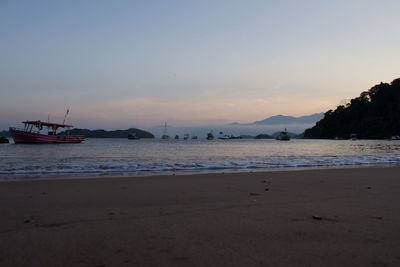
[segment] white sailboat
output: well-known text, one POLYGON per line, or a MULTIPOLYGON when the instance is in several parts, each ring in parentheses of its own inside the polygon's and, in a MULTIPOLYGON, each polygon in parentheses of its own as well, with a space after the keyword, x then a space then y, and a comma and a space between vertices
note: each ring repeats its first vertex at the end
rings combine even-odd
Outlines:
POLYGON ((167 124, 165 120, 165 125, 162 137, 163 140, 166 140, 170 138, 168 134, 167 136, 167 124))

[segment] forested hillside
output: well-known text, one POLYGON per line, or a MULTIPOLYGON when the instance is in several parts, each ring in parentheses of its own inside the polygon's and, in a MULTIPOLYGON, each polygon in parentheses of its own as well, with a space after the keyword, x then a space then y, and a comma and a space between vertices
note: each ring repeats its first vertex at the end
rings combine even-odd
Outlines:
POLYGON ((367 91, 361 93, 359 97, 353 99, 346 105, 340 105, 334 111, 330 110, 324 114, 324 118, 315 124, 315 126, 305 131, 304 138, 349 138, 349 134, 357 134, 358 138, 369 139, 381 139, 400 134, 400 78, 394 80, 390 83, 381 83, 373 87, 367 91))

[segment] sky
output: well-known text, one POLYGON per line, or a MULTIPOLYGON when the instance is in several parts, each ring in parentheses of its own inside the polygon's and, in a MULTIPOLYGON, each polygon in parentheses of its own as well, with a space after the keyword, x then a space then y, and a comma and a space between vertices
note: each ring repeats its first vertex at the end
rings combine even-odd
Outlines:
POLYGON ((380 82, 389 82, 400 77, 400 33, 400 1, 341 1, 288 1, 187 0, 105 1, 100 0, 72 1, 39 1, 0 0, 0 130, 17 125, 24 120, 48 120, 61 122, 67 109, 71 110, 66 122, 81 128, 122 129, 132 127, 144 128, 163 124, 166 120, 169 125, 182 126, 208 125, 234 122, 249 123, 279 114, 301 116, 333 109, 346 99, 351 99, 380 82))

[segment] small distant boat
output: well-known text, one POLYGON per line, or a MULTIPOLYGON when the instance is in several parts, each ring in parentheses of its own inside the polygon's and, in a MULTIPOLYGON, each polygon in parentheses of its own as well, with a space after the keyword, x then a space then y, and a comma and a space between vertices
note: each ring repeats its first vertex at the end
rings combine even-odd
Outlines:
POLYGON ((128 135, 128 139, 131 140, 138 140, 141 138, 135 133, 131 133, 128 135))
POLYGON ((205 139, 209 140, 213 140, 214 138, 214 134, 213 136, 212 132, 210 132, 207 134, 207 138, 205 139))
POLYGON ((175 140, 179 140, 179 135, 175 135, 175 139, 174 137, 175 140))
POLYGON ((225 135, 227 134, 223 135, 225 134, 221 131, 219 133, 220 137, 219 135, 218 139, 223 140, 228 140, 229 139, 229 135, 225 135))
POLYGON ((226 140, 230 139, 230 136, 226 135, 218 137, 218 139, 222 140, 226 140))
POLYGON ((0 143, 9 143, 9 139, 4 136, 1 136, 0 139, 0 143))
POLYGON ((285 131, 280 132, 278 136, 277 135, 276 140, 283 141, 288 141, 292 138, 288 135, 288 133, 286 129, 285 127, 285 131))
POLYGON ((10 132, 15 144, 29 143, 34 144, 64 143, 80 143, 86 139, 82 136, 73 136, 68 134, 61 136, 56 133, 59 128, 67 128, 67 130, 74 126, 70 125, 60 124, 56 123, 44 122, 39 120, 35 121, 24 121, 24 129, 18 129, 10 126, 10 132), (42 133, 43 127, 47 127, 47 134, 42 133))
POLYGON ((184 135, 183 139, 186 140, 187 140, 191 137, 190 136, 189 134, 184 134, 184 135))
POLYGON ((225 135, 224 136, 218 137, 218 139, 223 140, 239 139, 240 139, 244 138, 241 136, 225 135))
POLYGON ((390 140, 400 140, 400 136, 398 135, 396 136, 391 136, 390 140))
POLYGON ((238 139, 242 139, 242 136, 237 136, 224 134, 223 132, 219 132, 219 134, 222 136, 218 137, 218 139, 223 140, 238 139))
POLYGON ((353 141, 357 140, 357 134, 353 133, 354 134, 350 134, 350 138, 349 139, 353 141))
POLYGON ((164 140, 168 140, 170 138, 167 134, 167 124, 165 121, 165 125, 163 134, 161 138, 164 140))
POLYGON ((192 140, 194 140, 198 139, 198 136, 194 135, 193 137, 192 135, 192 140))

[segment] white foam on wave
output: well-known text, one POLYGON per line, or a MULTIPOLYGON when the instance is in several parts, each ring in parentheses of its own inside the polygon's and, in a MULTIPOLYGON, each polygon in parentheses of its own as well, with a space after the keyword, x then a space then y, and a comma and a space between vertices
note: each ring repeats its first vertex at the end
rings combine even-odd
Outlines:
POLYGON ((231 159, 227 160, 221 159, 194 159, 177 162, 173 160, 160 160, 156 161, 131 159, 127 158, 119 159, 102 158, 95 160, 91 159, 86 161, 81 159, 56 160, 43 162, 34 162, 30 163, 23 162, 19 163, 15 162, 9 165, 0 162, 0 179, 9 178, 15 176, 47 176, 64 174, 65 175, 132 175, 163 174, 185 172, 193 173, 200 172, 234 171, 247 170, 286 170, 298 168, 316 168, 373 166, 392 165, 400 165, 400 154, 363 154, 361 155, 309 156, 272 156, 260 158, 238 159, 231 159))

